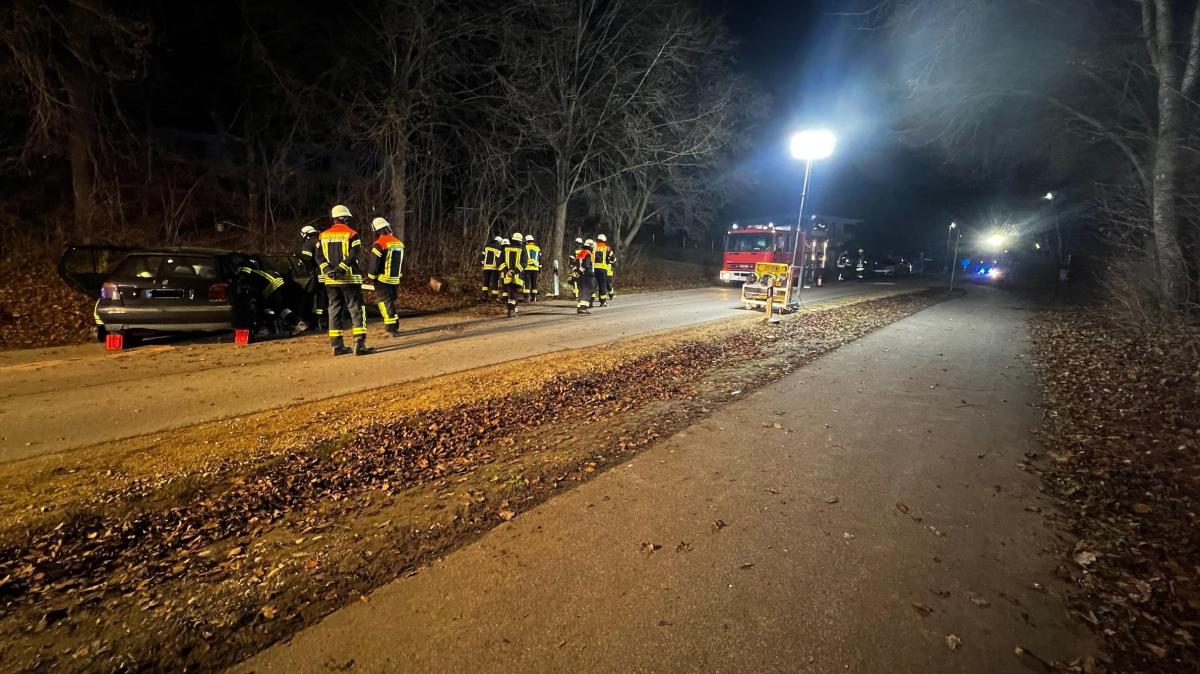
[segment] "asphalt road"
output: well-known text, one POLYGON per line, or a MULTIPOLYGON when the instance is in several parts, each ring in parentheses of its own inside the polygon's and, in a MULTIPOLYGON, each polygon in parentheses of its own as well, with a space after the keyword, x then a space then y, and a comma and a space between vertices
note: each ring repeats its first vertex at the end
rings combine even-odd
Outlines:
MULTIPOLYGON (((408 318, 401 322, 401 339, 384 339, 379 323, 371 326, 370 343, 381 351, 369 358, 331 357, 326 336, 315 335, 242 346, 208 342, 145 346, 107 355, 100 345, 0 352, 0 463, 183 426, 285 406, 568 349, 592 346, 630 337, 744 315, 735 288, 701 289, 622 295, 607 308, 596 308, 590 317, 577 317, 570 302, 554 301, 523 308, 519 317, 481 316, 459 313, 408 318)), ((896 283, 842 283, 803 292, 806 304, 877 291, 896 283)), ((902 283, 916 285, 922 282, 914 279, 902 283)))
POLYGON ((1053 506, 1039 494, 1039 478, 1018 468, 1029 452, 1040 450, 1031 431, 1041 424, 1021 305, 994 288, 972 287, 967 299, 945 302, 857 341, 730 405, 620 466, 496 528, 478 541, 370 595, 233 669, 242 673, 363 672, 864 672, 880 674, 942 672, 1025 674, 1042 668, 1013 652, 1018 645, 1048 660, 1068 661, 1096 650, 1081 622, 1071 619, 1060 596, 1069 587, 1053 575, 1061 543, 1043 519, 1053 506))

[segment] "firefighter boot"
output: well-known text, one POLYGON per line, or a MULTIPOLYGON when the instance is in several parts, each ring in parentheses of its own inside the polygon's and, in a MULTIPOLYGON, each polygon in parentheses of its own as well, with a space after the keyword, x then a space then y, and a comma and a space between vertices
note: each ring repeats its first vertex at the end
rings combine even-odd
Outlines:
POLYGON ((343 338, 339 336, 331 339, 332 351, 334 356, 346 355, 352 352, 352 350, 344 345, 343 338))
POLYGON ((507 306, 507 311, 506 315, 508 318, 512 318, 516 316, 517 310, 517 306, 515 302, 509 302, 507 306))
POLYGON ((353 350, 354 356, 360 356, 369 355, 375 353, 375 349, 371 347, 366 346, 366 335, 359 335, 355 340, 355 345, 353 350))

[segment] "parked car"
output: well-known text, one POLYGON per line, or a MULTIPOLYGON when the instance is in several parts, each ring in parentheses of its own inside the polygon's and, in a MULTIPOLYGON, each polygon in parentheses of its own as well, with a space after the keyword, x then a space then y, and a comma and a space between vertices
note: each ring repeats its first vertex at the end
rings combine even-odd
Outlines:
POLYGON ((910 264, 902 259, 883 258, 873 263, 871 270, 873 276, 895 277, 910 274, 912 269, 910 264))
POLYGON ((126 255, 101 285, 100 298, 96 308, 96 318, 106 332, 134 334, 153 332, 209 332, 231 330, 235 321, 231 290, 236 269, 243 256, 228 251, 195 248, 137 250, 126 255))

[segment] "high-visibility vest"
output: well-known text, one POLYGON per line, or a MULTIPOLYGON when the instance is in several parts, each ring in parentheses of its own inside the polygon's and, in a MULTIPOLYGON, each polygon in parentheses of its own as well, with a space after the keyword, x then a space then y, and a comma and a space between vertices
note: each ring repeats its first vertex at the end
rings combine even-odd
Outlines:
POLYGON ((318 235, 317 260, 321 276, 320 280, 327 285, 354 285, 361 284, 363 280, 358 270, 357 254, 361 243, 356 232, 344 224, 336 223, 318 235))
POLYGON ((372 247, 372 252, 375 257, 375 272, 373 276, 375 281, 394 285, 398 284, 402 275, 402 269, 405 248, 403 242, 390 234, 384 234, 376 239, 372 247))
POLYGON ((593 254, 594 264, 594 268, 607 271, 611 269, 610 260, 610 254, 611 250, 607 243, 601 242, 597 242, 593 254))
POLYGON ((540 270, 540 247, 535 244, 530 243, 525 246, 527 258, 525 269, 528 271, 533 271, 540 270))
POLYGON ((481 258, 482 269, 486 271, 491 270, 497 270, 499 259, 501 252, 498 248, 488 245, 483 250, 481 258))

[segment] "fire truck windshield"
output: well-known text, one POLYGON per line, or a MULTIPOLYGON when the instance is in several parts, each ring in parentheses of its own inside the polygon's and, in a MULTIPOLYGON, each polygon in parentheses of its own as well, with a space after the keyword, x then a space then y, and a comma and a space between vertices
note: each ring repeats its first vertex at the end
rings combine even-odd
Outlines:
POLYGON ((773 234, 769 232, 747 232, 732 234, 728 237, 727 252, 763 252, 770 251, 772 247, 773 234))

